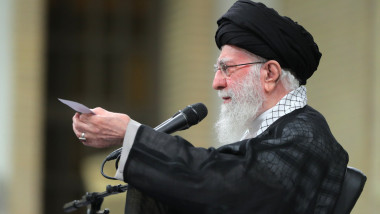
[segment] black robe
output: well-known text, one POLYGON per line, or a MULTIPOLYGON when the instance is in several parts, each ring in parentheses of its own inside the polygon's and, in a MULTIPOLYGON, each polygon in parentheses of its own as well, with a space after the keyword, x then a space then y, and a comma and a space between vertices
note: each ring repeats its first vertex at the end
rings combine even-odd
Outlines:
POLYGON ((340 191, 348 161, 348 156, 346 152, 337 142, 331 133, 327 123, 322 115, 308 105, 290 113, 280 118, 257 137, 226 145, 217 149, 213 148, 208 149, 195 147, 182 138, 158 132, 147 126, 140 127, 125 166, 124 175, 125 182, 132 186, 127 195, 126 213, 136 214, 145 213, 223 213, 230 214, 247 213, 262 214, 279 213, 331 213, 340 191))

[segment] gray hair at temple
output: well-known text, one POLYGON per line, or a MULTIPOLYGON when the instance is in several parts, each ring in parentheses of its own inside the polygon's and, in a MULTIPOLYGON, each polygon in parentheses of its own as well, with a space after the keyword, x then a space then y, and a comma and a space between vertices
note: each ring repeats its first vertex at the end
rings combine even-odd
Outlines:
MULTIPOLYGON (((289 69, 282 68, 281 72, 280 81, 282 81, 283 84, 286 90, 291 91, 299 87, 300 86, 300 82, 299 81, 295 76, 291 70, 289 69)), ((269 60, 262 57, 252 53, 244 49, 241 49, 242 51, 251 56, 254 60, 265 62, 269 60)), ((257 72, 260 70, 253 69, 252 72, 257 72)), ((255 68, 255 67, 256 66, 252 67, 255 68)))

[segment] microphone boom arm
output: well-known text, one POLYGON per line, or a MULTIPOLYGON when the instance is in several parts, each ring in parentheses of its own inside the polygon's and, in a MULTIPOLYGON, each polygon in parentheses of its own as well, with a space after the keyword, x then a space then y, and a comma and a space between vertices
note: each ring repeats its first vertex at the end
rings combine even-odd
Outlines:
MULTIPOLYGON (((84 196, 83 195, 81 200, 75 200, 71 202, 65 204, 63 208, 65 213, 69 212, 72 212, 84 206, 88 206, 87 213, 90 214, 98 214, 101 207, 102 201, 103 203, 104 197, 111 195, 121 193, 127 191, 128 187, 128 185, 122 185, 120 184, 115 186, 107 185, 106 190, 107 191, 99 193, 97 192, 89 193, 87 192, 84 196)), ((111 212, 107 209, 106 209, 100 213, 107 214, 111 212)))

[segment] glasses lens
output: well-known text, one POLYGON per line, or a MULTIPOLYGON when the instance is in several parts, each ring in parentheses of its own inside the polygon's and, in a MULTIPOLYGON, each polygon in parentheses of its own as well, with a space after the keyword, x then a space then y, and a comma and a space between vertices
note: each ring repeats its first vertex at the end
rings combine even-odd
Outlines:
POLYGON ((215 64, 214 65, 214 70, 215 74, 218 70, 222 70, 221 71, 225 76, 227 73, 228 66, 224 64, 220 63, 219 65, 215 64))
POLYGON ((228 69, 229 67, 225 64, 220 64, 221 70, 227 77, 228 75, 228 69))

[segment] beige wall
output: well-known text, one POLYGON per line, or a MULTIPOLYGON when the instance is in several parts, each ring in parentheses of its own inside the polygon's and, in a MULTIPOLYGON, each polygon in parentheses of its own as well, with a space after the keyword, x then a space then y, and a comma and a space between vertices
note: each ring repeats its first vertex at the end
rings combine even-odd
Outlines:
POLYGON ((323 54, 319 68, 308 84, 309 103, 324 114, 336 138, 350 154, 350 165, 360 169, 368 176, 368 182, 360 199, 354 209, 353 213, 375 213, 379 208, 379 187, 378 157, 380 140, 378 132, 379 122, 379 69, 379 33, 380 29, 378 13, 380 10, 378 1, 342 1, 313 1, 289 0, 284 3, 283 13, 297 20, 310 31, 319 45, 320 49, 323 54))
POLYGON ((177 111, 190 104, 201 102, 205 104, 209 109, 210 115, 202 122, 198 125, 192 128, 190 132, 186 131, 179 134, 192 141, 198 146, 209 146, 212 141, 212 132, 209 131, 212 123, 213 113, 210 109, 213 105, 213 101, 214 95, 211 87, 211 83, 213 76, 212 66, 215 59, 215 49, 213 37, 215 22, 214 13, 212 13, 213 4, 212 1, 197 0, 191 1, 166 0, 164 7, 164 18, 163 23, 166 23, 162 30, 164 33, 162 36, 162 64, 160 77, 161 85, 160 105, 162 121, 171 116, 177 111))
POLYGON ((370 194, 366 194, 366 200, 370 203, 371 211, 380 210, 380 154, 379 156, 380 148, 380 82, 380 16, 380 1, 373 0, 370 5, 371 5, 371 12, 373 33, 371 41, 372 41, 372 51, 373 55, 371 57, 372 61, 371 64, 372 78, 371 82, 372 98, 373 99, 371 108, 372 120, 372 125, 370 129, 371 135, 370 147, 369 152, 370 156, 369 167, 370 171, 369 178, 370 180, 368 189, 371 189, 370 194))

